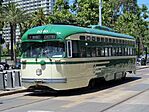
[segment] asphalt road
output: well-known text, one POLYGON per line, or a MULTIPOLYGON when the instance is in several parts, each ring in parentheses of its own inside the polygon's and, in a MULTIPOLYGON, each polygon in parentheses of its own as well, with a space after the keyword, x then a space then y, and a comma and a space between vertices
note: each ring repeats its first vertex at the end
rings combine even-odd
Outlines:
POLYGON ((0 97, 0 112, 148 112, 149 110, 149 68, 144 69, 138 70, 136 75, 132 74, 129 74, 125 81, 120 80, 118 81, 103 82, 99 84, 99 86, 93 89, 84 88, 75 90, 67 91, 62 91, 58 93, 52 93, 30 92, 25 92, 6 96, 0 97))

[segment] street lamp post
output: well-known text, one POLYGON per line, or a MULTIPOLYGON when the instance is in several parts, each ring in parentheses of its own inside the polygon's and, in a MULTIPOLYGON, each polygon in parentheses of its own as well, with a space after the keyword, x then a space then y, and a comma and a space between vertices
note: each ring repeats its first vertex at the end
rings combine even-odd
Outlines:
POLYGON ((99 25, 102 26, 102 11, 101 13, 102 7, 102 0, 99 0, 99 25))
POLYGON ((140 39, 138 37, 136 40, 138 50, 137 55, 137 57, 140 57, 140 39))
POLYGON ((144 47, 145 57, 145 66, 147 62, 147 47, 144 47))

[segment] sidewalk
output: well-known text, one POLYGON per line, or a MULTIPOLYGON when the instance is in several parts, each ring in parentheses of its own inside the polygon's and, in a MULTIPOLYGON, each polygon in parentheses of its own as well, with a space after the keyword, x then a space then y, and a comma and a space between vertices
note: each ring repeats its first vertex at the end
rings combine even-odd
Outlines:
POLYGON ((144 65, 146 66, 136 66, 136 70, 142 69, 149 68, 149 65, 144 65))
POLYGON ((0 90, 0 98, 2 96, 14 94, 16 93, 20 93, 26 91, 26 90, 23 86, 22 88, 14 89, 4 90, 0 90))
MULTIPOLYGON (((25 91, 27 90, 23 87, 21 88, 16 89, 4 90, 0 90, 0 98, 2 96, 9 95, 17 93, 20 93, 25 91)), ((147 66, 137 66, 136 69, 137 70, 148 68, 149 68, 149 65, 145 65, 147 66)))

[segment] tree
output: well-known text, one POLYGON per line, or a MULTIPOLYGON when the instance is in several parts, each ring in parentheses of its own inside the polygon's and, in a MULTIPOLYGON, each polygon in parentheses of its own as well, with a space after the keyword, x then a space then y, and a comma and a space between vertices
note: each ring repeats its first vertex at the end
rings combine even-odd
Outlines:
POLYGON ((103 2, 102 15, 103 25, 108 26, 112 28, 114 27, 116 20, 117 22, 118 17, 122 15, 127 12, 136 13, 137 11, 138 5, 137 7, 136 0, 104 0, 103 2))
MULTIPOLYGON (((144 32, 145 40, 144 38, 145 47, 149 48, 149 28, 147 28, 144 32)), ((149 23, 148 21, 148 25, 149 27, 149 23)))
POLYGON ((49 17, 49 21, 50 23, 61 24, 75 24, 76 20, 75 21, 75 16, 71 13, 69 9, 70 9, 68 2, 69 1, 63 0, 57 0, 55 5, 54 8, 53 15, 52 13, 49 17))
MULTIPOLYGON (((2 10, 2 1, 0 1, 0 16, 1 18, 2 10)), ((2 30, 3 26, 3 22, 1 20, 0 22, 0 32, 2 30)))
POLYGON ((142 18, 142 22, 141 26, 142 28, 140 34, 141 32, 141 37, 143 38, 143 42, 142 42, 144 46, 145 47, 149 47, 149 20, 148 22, 149 16, 149 11, 146 5, 142 5, 140 17, 142 18))
POLYGON ((20 24, 19 22, 21 36, 29 29, 33 27, 38 26, 44 25, 49 23, 48 20, 48 15, 45 15, 43 9, 41 8, 36 11, 32 13, 30 13, 26 12, 27 18, 26 20, 21 22, 20 24))
POLYGON ((31 25, 32 27, 36 26, 40 26, 43 25, 48 24, 48 19, 46 15, 44 13, 42 8, 40 9, 39 9, 31 14, 31 18, 30 19, 31 25))
POLYGON ((2 5, 3 0, 0 0, 0 5, 2 5))
POLYGON ((31 16, 28 16, 28 19, 25 21, 21 23, 19 23, 20 33, 20 37, 22 37, 25 32, 29 29, 33 27, 32 25, 32 21, 31 16))
MULTIPOLYGON (((144 4, 141 9, 139 7, 136 0, 104 0, 103 2, 102 15, 103 25, 108 26, 115 29, 116 31, 121 33, 128 34, 135 37, 137 41, 138 45, 138 52, 141 52, 143 51, 143 48, 145 44, 146 43, 145 38, 147 39, 147 33, 144 32, 148 32, 148 27, 146 19, 149 17, 148 14, 148 10, 146 6, 144 4)), ((137 53, 139 54, 141 53, 137 53)))
MULTIPOLYGON (((149 40, 148 33, 149 26, 147 21, 145 20, 149 17, 149 13, 147 8, 144 4, 141 9, 137 4, 137 0, 103 0, 102 11, 102 23, 105 27, 106 26, 113 28, 118 32, 128 34, 135 37, 139 44, 138 45, 138 49, 143 49, 143 45, 149 46, 149 42, 147 43, 146 44, 146 40, 149 40)), ((77 20, 77 24, 78 24, 81 26, 87 26, 91 24, 98 24, 98 12, 99 0, 94 0, 96 1, 90 0, 74 0, 74 2, 72 6, 71 7, 72 11, 76 16, 77 20)))
POLYGON ((4 23, 5 25, 8 24, 9 24, 10 28, 10 32, 11 36, 10 39, 11 37, 11 60, 14 60, 14 62, 16 58, 15 54, 14 50, 15 51, 13 46, 14 46, 16 39, 16 30, 17 24, 22 22, 26 20, 27 15, 25 15, 25 12, 27 11, 23 11, 20 9, 16 7, 18 6, 14 3, 9 3, 7 4, 2 6, 2 8, 0 18, 0 22, 4 23))
MULTIPOLYGON (((113 28, 115 23, 120 15, 121 15, 127 11, 129 12, 130 11, 134 13, 136 13, 136 0, 101 0, 103 1, 102 10, 102 23, 105 27, 106 26, 113 28)), ((81 26, 87 26, 92 24, 98 24, 99 16, 99 0, 75 0, 72 2, 74 2, 72 6, 71 7, 72 11, 76 16, 77 20, 77 24, 79 24, 81 26)))
POLYGON ((71 7, 71 8, 73 12, 76 16, 77 22, 78 25, 83 26, 87 26, 93 24, 98 24, 98 6, 99 8, 98 4, 98 0, 75 0, 72 6, 71 7))
POLYGON ((147 9, 148 10, 144 5, 143 7, 138 9, 137 13, 127 12, 126 11, 123 15, 119 16, 117 21, 116 22, 114 27, 116 31, 123 33, 128 34, 135 37, 137 41, 138 47, 138 56, 139 56, 142 51, 143 52, 144 45, 145 45, 147 40, 148 40, 149 37, 147 36, 149 36, 147 32, 148 32, 149 25, 147 21, 145 19, 149 17, 147 13, 147 9), (141 52, 139 51, 141 50, 141 52))

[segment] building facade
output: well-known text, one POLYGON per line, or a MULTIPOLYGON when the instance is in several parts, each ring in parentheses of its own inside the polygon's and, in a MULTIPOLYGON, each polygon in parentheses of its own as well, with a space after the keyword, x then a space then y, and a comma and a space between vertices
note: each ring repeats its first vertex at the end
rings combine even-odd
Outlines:
POLYGON ((3 0, 3 4, 8 4, 10 2, 14 2, 19 5, 18 6, 18 7, 29 12, 33 12, 38 10, 39 8, 43 8, 45 14, 47 14, 51 12, 52 12, 55 2, 55 0, 3 0))
MULTIPOLYGON (((52 13, 54 5, 56 0, 3 0, 3 4, 2 2, 3 6, 4 4, 8 4, 9 2, 13 2, 19 5, 18 6, 18 7, 23 10, 26 10, 28 14, 29 13, 34 12, 38 10, 40 8, 42 8, 44 12, 45 15, 46 13, 46 15, 50 13, 52 13)), ((10 28, 9 26, 5 26, 3 29, 3 37, 8 45, 9 43, 10 45, 10 28)), ((16 31, 16 41, 19 41, 20 37, 20 33, 19 26, 16 31)))

